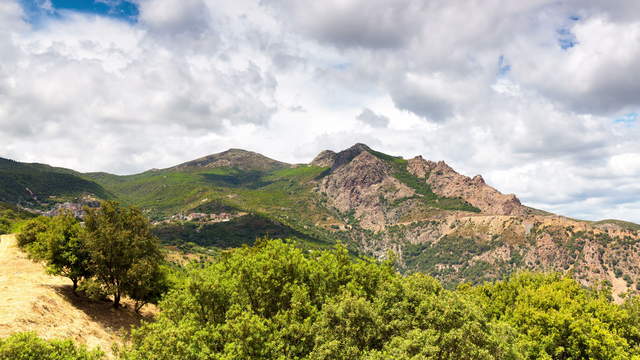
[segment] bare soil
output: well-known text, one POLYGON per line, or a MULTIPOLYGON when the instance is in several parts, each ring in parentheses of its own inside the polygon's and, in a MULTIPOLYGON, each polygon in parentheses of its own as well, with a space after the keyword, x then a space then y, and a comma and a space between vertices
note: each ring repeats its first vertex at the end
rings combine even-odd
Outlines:
MULTIPOLYGON (((2 235, 0 239, 0 337, 5 337, 15 332, 33 331, 43 338, 71 338, 92 348, 98 347, 107 353, 108 357, 112 358, 112 345, 122 343, 132 326, 138 325, 146 317, 137 314, 129 308, 114 309, 110 302, 96 302, 83 297, 74 296, 71 289, 72 283, 66 278, 47 274, 44 266, 31 260, 16 245, 15 235, 2 235)), ((145 315, 150 318, 150 314, 145 315)))

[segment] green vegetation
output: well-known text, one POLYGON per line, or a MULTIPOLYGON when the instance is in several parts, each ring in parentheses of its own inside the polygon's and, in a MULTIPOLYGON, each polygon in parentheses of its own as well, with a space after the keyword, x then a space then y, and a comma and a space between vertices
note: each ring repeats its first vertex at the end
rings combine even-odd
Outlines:
POLYGON ((0 201, 15 203, 26 202, 33 202, 35 197, 40 202, 48 202, 52 196, 61 200, 80 196, 84 194, 93 194, 104 199, 113 197, 106 190, 96 183, 85 178, 80 174, 68 169, 56 168, 41 164, 28 164, 0 158, 0 201))
POLYGON ((395 157, 375 151, 371 150, 372 154, 390 164, 393 168, 393 176, 401 182, 413 189, 420 195, 419 199, 432 207, 445 210, 459 210, 479 213, 480 209, 477 208, 460 198, 450 198, 439 196, 433 192, 429 184, 423 179, 418 178, 407 171, 407 167, 408 161, 399 157, 395 157))
POLYGON ((154 227, 153 231, 163 244, 178 246, 185 243, 192 243, 206 247, 224 248, 239 247, 246 244, 252 245, 256 239, 264 237, 275 238, 295 238, 301 243, 318 246, 327 245, 316 239, 263 216, 250 214, 234 218, 229 221, 209 224, 201 224, 190 222, 160 224, 154 227))
MULTIPOLYGON (((516 273, 505 280, 477 285, 463 284, 454 290, 445 288, 436 279, 421 273, 402 275, 396 272, 393 263, 355 258, 342 246, 330 250, 302 249, 290 241, 261 239, 252 247, 247 246, 218 253, 213 261, 205 264, 194 264, 173 272, 170 291, 166 292, 159 304, 160 311, 155 320, 132 330, 131 343, 117 350, 117 356, 124 360, 151 359, 376 359, 502 359, 507 360, 640 359, 640 299, 631 296, 622 306, 612 303, 609 288, 589 289, 559 274, 516 273)), ((148 239, 148 227, 138 211, 107 203, 104 208, 90 213, 83 239, 94 237, 98 242, 128 249, 130 245, 110 239, 107 229, 123 238, 123 229, 139 229, 128 233, 131 244, 141 244, 135 238, 148 239)), ((0 341, 0 359, 100 359, 102 355, 67 341, 44 341, 31 334, 17 334, 0 341)), ((34 219, 26 226, 20 242, 33 251, 42 251, 43 241, 58 233, 58 237, 73 244, 75 236, 60 235, 59 228, 74 229, 79 225, 64 214, 52 219, 34 219)), ((471 239, 452 237, 441 242, 439 252, 431 254, 441 264, 460 265, 455 256, 472 256, 492 246, 471 239)), ((144 266, 139 272, 130 266, 123 283, 147 284, 145 288, 124 286, 122 291, 139 300, 153 292, 159 297, 169 282, 160 283, 153 281, 154 273, 144 266)), ((135 264, 148 264, 146 252, 131 254, 135 264)), ((478 271, 488 271, 489 263, 477 262, 478 271)), ((106 266, 102 271, 107 275, 115 272, 106 266)), ((104 277, 92 277, 104 284, 104 277)), ((126 249, 122 257, 130 257, 126 249)))
MULTIPOLYGON (((119 198, 124 203, 144 208, 153 220, 159 221, 177 213, 202 212, 208 213, 225 212, 231 213, 246 212, 250 214, 225 223, 207 224, 180 222, 158 225, 155 232, 164 243, 182 248, 193 245, 217 248, 226 248, 252 243, 256 238, 264 236, 297 239, 303 247, 323 247, 340 242, 348 243, 363 236, 368 236, 359 227, 356 219, 340 214, 326 204, 326 199, 313 190, 317 180, 326 175, 327 168, 302 165, 293 167, 254 167, 245 170, 229 167, 210 168, 197 166, 150 171, 132 176, 117 176, 101 173, 87 174, 119 198), (317 225, 321 223, 337 224, 345 221, 352 227, 350 232, 334 231, 317 225)), ((417 194, 412 200, 424 211, 435 209, 458 210, 478 212, 479 210, 462 200, 437 196, 423 179, 418 179, 406 170, 407 160, 372 151, 377 156, 392 165, 395 177, 415 190, 417 194)), ((390 206, 397 206, 410 199, 403 199, 390 206)))
POLYGON ((48 341, 41 339, 32 333, 16 333, 4 339, 0 337, 0 360, 96 360, 103 359, 104 353, 97 350, 89 351, 86 347, 76 345, 72 340, 50 340, 48 341))
MULTIPOLYGON (((80 224, 70 212, 65 212, 62 214, 49 220, 46 228, 40 231, 35 234, 35 242, 32 243, 31 252, 36 258, 47 261, 48 266, 48 270, 51 274, 65 276, 72 280, 73 284, 73 293, 76 294, 78 283, 82 280, 91 277, 92 273, 90 268, 91 264, 91 258, 83 236, 83 230, 80 224)), ((20 243, 25 244, 24 235, 20 234, 21 239, 20 243)))
POLYGON ((242 170, 231 168, 197 168, 180 171, 174 169, 151 171, 136 175, 120 177, 106 174, 89 174, 98 182, 114 193, 125 203, 145 208, 152 219, 159 220, 180 212, 226 212, 231 213, 246 212, 250 214, 225 223, 204 225, 185 223, 164 224, 157 227, 156 234, 167 244, 177 245, 188 243, 224 248, 252 242, 261 236, 298 238, 303 245, 312 247, 325 246, 347 239, 341 234, 319 228, 315 224, 325 218, 334 216, 331 211, 325 208, 312 190, 315 181, 327 168, 301 165, 296 167, 274 169, 266 171, 242 170))
POLYGON ((162 260, 158 239, 152 235, 150 223, 138 208, 123 208, 114 202, 104 202, 100 209, 89 210, 85 219, 85 230, 83 236, 91 261, 91 270, 96 278, 113 297, 114 307, 119 307, 121 295, 127 295, 138 302, 136 310, 148 302, 154 302, 159 298, 164 289, 165 280, 164 275, 159 266, 162 260))
POLYGON ((17 239, 18 245, 24 248, 33 258, 45 261, 50 273, 67 277, 72 280, 74 294, 79 286, 91 298, 100 298, 107 294, 112 295, 114 307, 119 307, 122 296, 127 295, 136 302, 134 310, 139 311, 145 304, 158 301, 168 287, 165 272, 161 267, 163 260, 158 239, 152 235, 148 219, 136 208, 123 208, 111 200, 103 203, 100 209, 88 209, 83 226, 68 212, 52 218, 39 217, 28 222, 17 239))
POLYGON ((536 359, 640 359, 640 324, 637 320, 640 315, 637 298, 630 299, 621 307, 610 302, 609 289, 597 291, 586 289, 573 280, 559 275, 520 274, 511 277, 508 281, 490 283, 467 290, 469 294, 477 298, 484 311, 492 321, 504 322, 519 333, 516 345, 529 358, 536 359))
POLYGON ((345 249, 305 252, 292 245, 275 240, 258 242, 255 247, 238 249, 204 268, 192 268, 186 281, 168 294, 160 305, 162 311, 155 322, 146 324, 132 333, 133 345, 122 353, 124 359, 360 359, 409 358, 410 352, 441 358, 458 358, 455 354, 468 354, 469 358, 494 358, 492 353, 506 358, 512 352, 508 345, 501 343, 499 336, 471 303, 454 293, 444 290, 434 279, 418 274, 406 278, 396 274, 390 264, 379 264, 365 260, 353 260, 345 249))
POLYGON ((497 239, 487 242, 472 238, 450 235, 442 237, 437 243, 410 244, 404 249, 404 260, 408 270, 423 272, 433 276, 444 282, 448 286, 455 286, 461 279, 476 284, 489 279, 494 272, 488 264, 483 262, 475 263, 470 263, 471 258, 491 250, 500 244, 497 239), (456 277, 450 275, 457 271, 456 277))
POLYGON ((593 222, 594 225, 611 224, 617 225, 623 228, 624 229, 634 231, 640 231, 640 224, 625 221, 610 219, 605 219, 607 220, 596 221, 598 222, 593 222))
POLYGON ((34 217, 34 215, 26 211, 20 209, 13 205, 6 203, 0 202, 0 235, 9 233, 15 231, 18 226, 20 222, 34 217))
POLYGON ((612 304, 606 289, 597 291, 584 288, 574 281, 556 274, 519 273, 506 280, 478 286, 465 285, 456 290, 447 290, 435 279, 418 273, 405 277, 395 272, 391 263, 380 263, 351 257, 345 249, 303 251, 294 245, 278 240, 261 240, 253 247, 246 247, 224 253, 215 263, 190 268, 182 279, 160 304, 161 311, 155 322, 147 323, 132 332, 132 343, 119 352, 122 359, 483 359, 640 359, 640 302, 633 297, 623 305, 612 304))

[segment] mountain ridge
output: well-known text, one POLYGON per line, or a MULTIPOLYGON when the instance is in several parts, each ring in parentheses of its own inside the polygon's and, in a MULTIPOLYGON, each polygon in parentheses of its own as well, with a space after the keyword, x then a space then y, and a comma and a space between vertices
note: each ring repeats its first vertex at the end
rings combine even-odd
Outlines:
POLYGON ((230 247, 253 243, 258 236, 292 237, 306 248, 325 247, 340 242, 346 244, 353 253, 383 258, 391 251, 396 253, 399 269, 406 272, 421 271, 432 275, 449 285, 467 281, 475 283, 500 278, 520 269, 569 272, 585 285, 607 282, 618 285, 616 297, 627 291, 640 291, 640 269, 635 265, 640 259, 640 226, 613 220, 597 222, 579 221, 527 207, 513 194, 504 194, 487 184, 481 176, 469 177, 458 173, 443 161, 430 161, 419 156, 409 159, 384 154, 360 143, 338 152, 327 150, 320 153, 308 164, 293 165, 271 159, 254 152, 232 149, 167 168, 126 176, 97 173, 81 174, 126 204, 140 206, 157 223, 158 233, 165 243, 182 246, 188 243, 206 247, 230 247))

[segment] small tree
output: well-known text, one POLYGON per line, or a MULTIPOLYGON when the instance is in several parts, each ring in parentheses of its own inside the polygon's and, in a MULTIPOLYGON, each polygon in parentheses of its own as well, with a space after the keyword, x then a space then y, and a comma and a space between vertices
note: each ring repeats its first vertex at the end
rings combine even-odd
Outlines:
POLYGON ((71 212, 64 212, 52 219, 46 231, 41 232, 37 235, 38 243, 42 244, 43 252, 41 256, 48 264, 48 271, 55 275, 61 275, 69 278, 73 283, 73 294, 77 295, 76 291, 80 280, 87 278, 91 275, 90 266, 90 256, 82 234, 83 230, 80 224, 71 212))
POLYGON ((51 222, 51 218, 41 216, 30 220, 26 223, 17 237, 17 242, 19 246, 29 251, 29 246, 33 244, 37 241, 37 237, 39 233, 46 232, 49 228, 51 222))
POLYGON ((127 282, 125 288, 126 294, 135 301, 134 309, 137 314, 143 306, 149 303, 157 303, 165 292, 169 290, 169 284, 163 269, 149 259, 144 259, 146 260, 135 262, 127 274, 127 282))
POLYGON ((97 280, 101 282, 113 297, 114 307, 119 307, 122 295, 142 298, 147 296, 152 292, 140 290, 148 285, 145 279, 156 279, 159 265, 162 260, 162 256, 158 239, 152 235, 149 221, 139 209, 131 207, 121 207, 117 202, 109 201, 103 203, 100 209, 87 209, 87 215, 85 219, 85 239, 91 259, 93 272, 97 280))

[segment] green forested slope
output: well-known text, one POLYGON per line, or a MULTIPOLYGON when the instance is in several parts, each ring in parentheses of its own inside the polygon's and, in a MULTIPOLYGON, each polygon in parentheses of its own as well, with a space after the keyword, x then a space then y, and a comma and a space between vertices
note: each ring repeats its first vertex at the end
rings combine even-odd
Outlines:
POLYGON ((80 173, 71 170, 39 164, 22 163, 6 159, 0 158, 0 201, 15 203, 41 201, 49 201, 51 196, 63 199, 76 197, 85 194, 92 194, 100 198, 110 198, 111 196, 103 187, 92 181, 83 177, 80 173))

